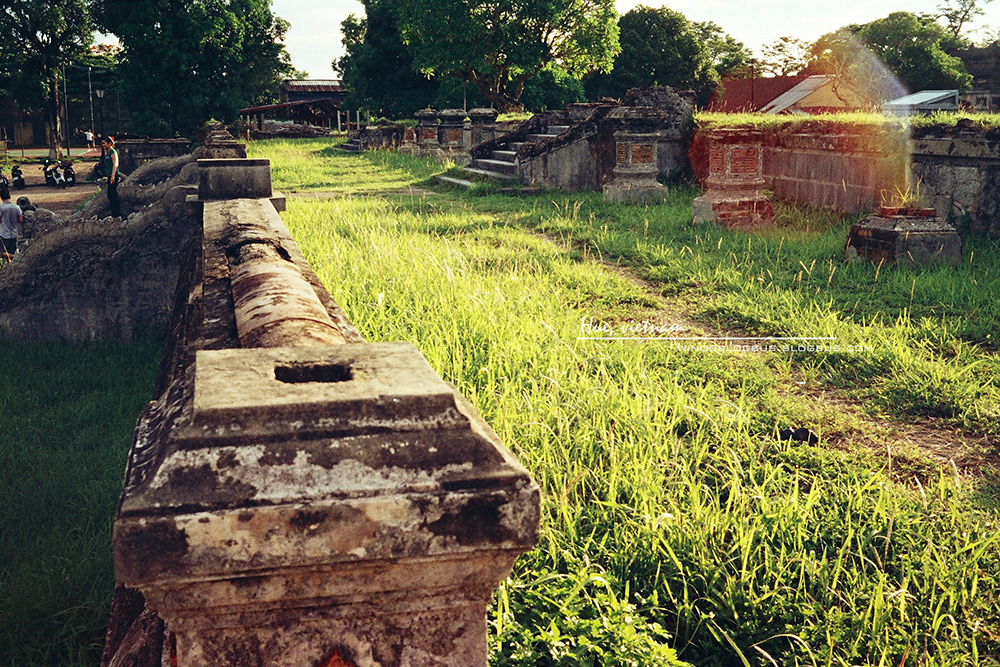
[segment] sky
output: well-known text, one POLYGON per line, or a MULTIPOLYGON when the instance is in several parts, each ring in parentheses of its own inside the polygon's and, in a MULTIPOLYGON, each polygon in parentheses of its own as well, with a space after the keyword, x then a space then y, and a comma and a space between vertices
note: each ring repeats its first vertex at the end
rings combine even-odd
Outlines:
MULTIPOLYGON (((624 13, 640 4, 652 7, 667 6, 694 21, 713 21, 725 31, 759 54, 761 46, 784 36, 791 36, 811 42, 826 33, 848 24, 868 22, 886 16, 894 11, 904 11, 933 13, 940 0, 675 0, 668 3, 655 0, 616 0, 618 12, 624 13)), ((340 24, 351 13, 364 15, 364 6, 356 0, 273 0, 272 12, 292 23, 285 42, 294 66, 309 73, 311 78, 331 78, 335 76, 330 64, 333 59, 342 55, 340 24)), ((989 26, 994 34, 1000 27, 1000 0, 984 6, 986 13, 976 26, 989 26)))

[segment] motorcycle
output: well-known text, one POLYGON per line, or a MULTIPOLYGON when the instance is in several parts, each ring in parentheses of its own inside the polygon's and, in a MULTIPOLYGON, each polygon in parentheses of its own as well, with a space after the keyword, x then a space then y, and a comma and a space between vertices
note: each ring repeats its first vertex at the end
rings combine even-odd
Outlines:
POLYGON ((65 187, 74 185, 76 181, 75 172, 70 162, 56 162, 47 157, 42 168, 46 180, 46 184, 52 186, 65 187))
POLYGON ((7 178, 3 173, 1 169, 0 172, 0 186, 7 187, 9 187, 10 183, 10 182, 7 178))
POLYGON ((14 188, 20 190, 26 188, 26 183, 21 169, 19 165, 14 165, 11 170, 11 181, 14 188))

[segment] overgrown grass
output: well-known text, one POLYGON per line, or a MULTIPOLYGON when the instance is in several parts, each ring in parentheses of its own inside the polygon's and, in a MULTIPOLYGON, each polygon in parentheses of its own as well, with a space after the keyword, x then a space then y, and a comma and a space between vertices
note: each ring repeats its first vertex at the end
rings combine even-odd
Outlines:
MULTIPOLYGON (((990 478, 970 483, 946 468, 916 482, 892 475, 881 458, 776 439, 776 429, 804 423, 822 431, 829 418, 793 390, 799 377, 811 386, 841 386, 874 410, 905 420, 938 415, 981 433, 995 432, 995 364, 988 337, 996 324, 994 243, 968 239, 970 261, 960 267, 922 270, 844 264, 840 259, 847 222, 817 211, 784 209, 782 229, 758 235, 690 225, 691 192, 678 189, 665 205, 643 208, 607 204, 596 194, 510 198, 446 192, 411 197, 392 195, 313 201, 291 199, 285 219, 322 279, 368 340, 412 340, 444 378, 457 384, 532 472, 543 488, 543 534, 539 547, 521 559, 491 611, 493 665, 671 664, 670 645, 693 664, 972 665, 1000 654, 1000 554, 997 508, 990 478), (649 295, 596 260, 626 264, 708 324, 762 336, 832 336, 870 351, 809 354, 696 353, 663 343, 579 341, 586 317, 618 323, 646 317, 654 304, 649 295)), ((342 170, 374 164, 381 156, 332 157, 342 170)), ((414 178, 434 166, 414 161, 414 178)), ((271 158, 283 162, 283 147, 274 144, 271 158)))
POLYGON ((367 153, 364 160, 340 160, 332 159, 342 154, 336 149, 343 140, 318 138, 297 140, 291 143, 286 140, 273 140, 254 142, 248 145, 248 156, 256 158, 271 157, 279 147, 289 158, 272 162, 272 181, 274 189, 288 193, 324 191, 346 194, 362 194, 366 192, 412 187, 440 170, 434 164, 427 162, 415 162, 394 151, 374 151, 367 153))
POLYGON ((0 437, 0 623, 0 663, 6 667, 61 667, 97 665, 101 654, 114 579, 111 557, 111 524, 124 473, 125 461, 138 413, 151 397, 161 341, 151 340, 129 345, 26 344, 4 341, 0 348, 0 411, 4 421, 0 437))
POLYGON ((945 127, 953 127, 961 120, 967 120, 985 132, 1000 127, 1000 114, 965 112, 940 112, 924 115, 917 115, 903 119, 880 113, 864 112, 848 112, 824 114, 793 115, 752 113, 725 113, 701 111, 695 114, 696 123, 700 129, 713 129, 729 127, 750 127, 763 130, 782 129, 792 129, 805 125, 849 125, 858 128, 901 130, 908 128, 945 127))
POLYGON ((851 112, 797 115, 750 113, 725 113, 701 111, 695 114, 695 120, 699 128, 708 129, 731 127, 750 127, 758 129, 770 129, 793 128, 806 124, 843 125, 878 128, 901 128, 905 126, 904 120, 883 114, 866 112, 851 112))

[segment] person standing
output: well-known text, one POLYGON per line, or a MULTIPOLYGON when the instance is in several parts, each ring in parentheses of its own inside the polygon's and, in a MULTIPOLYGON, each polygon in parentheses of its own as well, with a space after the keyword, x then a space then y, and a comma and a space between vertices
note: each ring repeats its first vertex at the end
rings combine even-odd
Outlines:
POLYGON ((0 189, 0 246, 2 246, 2 256, 8 261, 12 260, 17 248, 17 229, 23 222, 23 217, 20 207, 11 202, 9 189, 4 184, 0 189))
POLYGON ((113 217, 121 217, 121 213, 120 202, 117 190, 118 184, 120 180, 118 151, 114 148, 115 142, 114 137, 109 135, 102 138, 101 143, 104 154, 103 161, 104 171, 108 178, 108 188, 107 195, 113 217))
POLYGON ((84 131, 84 134, 88 149, 94 149, 94 134, 92 130, 88 129, 84 131))

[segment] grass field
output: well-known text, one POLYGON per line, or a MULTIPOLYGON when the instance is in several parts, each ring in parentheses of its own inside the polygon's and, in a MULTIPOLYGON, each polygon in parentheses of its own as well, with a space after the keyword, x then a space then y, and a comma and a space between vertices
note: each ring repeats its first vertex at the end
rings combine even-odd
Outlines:
POLYGON ((7 667, 81 667, 99 664, 114 582, 111 558, 111 521, 122 486, 126 457, 138 413, 151 398, 161 341, 151 340, 128 345, 19 344, 7 341, 0 345, 0 411, 4 422, 0 438, 0 665, 7 667))
MULTIPOLYGON (((467 395, 542 486, 543 536, 499 590, 489 618, 491 659, 495 666, 762 665, 988 665, 1000 658, 1000 480, 997 470, 998 374, 996 353, 998 246, 993 239, 966 237, 962 266, 935 269, 883 268, 841 261, 848 220, 820 211, 780 206, 777 228, 751 233, 690 225, 692 189, 676 186, 666 204, 648 207, 613 206, 594 193, 503 197, 484 187, 468 192, 428 184, 445 166, 386 152, 340 155, 328 139, 252 143, 251 155, 272 158, 276 189, 294 194, 283 217, 319 275, 368 341, 411 340, 441 374, 467 395), (716 341, 666 341, 666 335, 835 339, 836 351, 796 350, 799 341, 756 341, 768 350, 739 351, 716 341), (780 429, 812 428, 819 443, 782 440, 780 429), (654 340, 591 340, 609 333, 654 340)), ((110 524, 134 419, 150 395, 160 345, 155 341, 128 347, 2 345, 4 433, 0 447, 0 666, 96 665, 111 591, 110 524)))
MULTIPOLYGON (((782 208, 777 230, 752 234, 689 225, 692 191, 679 187, 663 206, 630 208, 605 203, 597 193, 513 198, 440 189, 402 196, 399 155, 330 156, 317 144, 329 172, 359 172, 390 163, 395 193, 352 196, 353 185, 311 182, 305 188, 345 192, 324 201, 291 200, 285 219, 322 279, 368 340, 412 340, 444 377, 458 385, 532 472, 543 488, 543 539, 499 592, 491 620, 494 665, 671 664, 671 651, 696 665, 767 664, 973 665, 1000 654, 1000 546, 997 529, 996 418, 996 242, 967 238, 967 263, 958 268, 888 270, 840 261, 847 222, 823 212, 782 208), (663 341, 592 341, 583 323, 667 322, 671 319, 734 335, 836 338, 839 345, 863 350, 824 353, 693 351, 663 341), (898 435, 915 429, 960 429, 969 437, 962 470, 898 435), (779 440, 778 429, 807 425, 823 438, 817 445, 779 440), (638 285, 614 264, 649 282, 638 285)), ((422 184, 427 163, 413 169, 410 187, 422 184)), ((272 143, 267 152, 280 165, 284 149, 272 143)))

